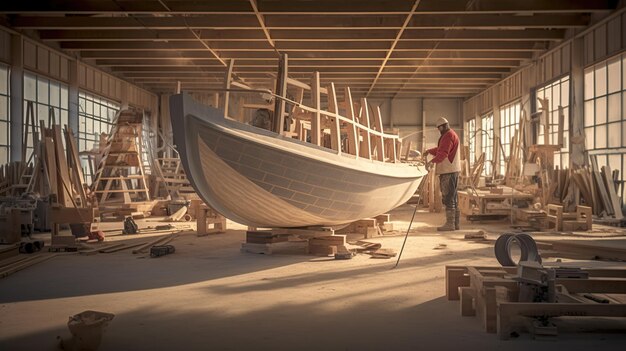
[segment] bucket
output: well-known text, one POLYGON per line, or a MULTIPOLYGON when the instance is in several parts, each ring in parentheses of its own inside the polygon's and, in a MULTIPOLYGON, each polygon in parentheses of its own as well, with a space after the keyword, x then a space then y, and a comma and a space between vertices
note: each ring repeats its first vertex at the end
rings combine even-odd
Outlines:
POLYGON ((101 342, 104 331, 109 322, 114 318, 114 314, 88 310, 76 315, 69 317, 68 326, 73 338, 67 342, 63 342, 63 349, 68 350, 97 350, 101 342))

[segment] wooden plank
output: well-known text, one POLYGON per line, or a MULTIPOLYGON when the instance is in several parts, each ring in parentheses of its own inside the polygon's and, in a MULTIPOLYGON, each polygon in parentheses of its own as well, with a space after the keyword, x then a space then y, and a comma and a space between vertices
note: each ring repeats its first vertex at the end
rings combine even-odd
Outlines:
POLYGON ((371 137, 368 131, 370 128, 370 120, 368 103, 366 98, 361 98, 360 101, 361 109, 359 117, 360 124, 364 125, 368 129, 366 130, 359 129, 360 138, 362 139, 360 146, 361 147, 360 154, 365 156, 368 159, 372 159, 372 154, 371 137))
POLYGON ((612 172, 610 166, 602 166, 602 174, 611 203, 614 213, 615 218, 620 219, 620 220, 624 218, 622 211, 622 205, 620 200, 616 192, 612 176, 612 172))
POLYGON ((557 144, 562 148, 564 147, 564 117, 563 108, 560 104, 558 107, 558 131, 557 136, 558 134, 558 140, 557 144))
POLYGON ((317 71, 313 73, 311 85, 311 95, 312 105, 315 110, 314 114, 311 120, 311 143, 320 146, 321 144, 321 137, 320 133, 321 127, 321 117, 320 110, 321 106, 320 89, 320 73, 317 71))
POLYGON ((43 262, 56 256, 56 254, 39 254, 41 255, 34 256, 30 259, 22 261, 17 264, 10 267, 4 268, 0 271, 0 279, 7 277, 7 276, 36 264, 43 262))
POLYGON ((593 154, 590 158, 592 166, 592 178, 595 184, 595 187, 600 195, 600 199, 605 210, 609 215, 614 213, 612 206, 612 202, 611 204, 608 193, 602 177, 598 169, 597 156, 593 154))
MULTIPOLYGON (((287 97, 287 88, 288 66, 288 54, 282 52, 279 62, 278 73, 276 83, 276 94, 283 97, 287 97)), ((274 124, 273 122, 274 131, 279 134, 282 134, 284 130, 284 121, 285 105, 285 100, 281 99, 275 99, 274 118, 274 124)))
POLYGON ((626 317, 626 304, 577 303, 532 303, 506 302, 498 304, 497 323, 497 331, 499 338, 505 340, 510 338, 515 326, 515 321, 519 316, 538 317, 552 317, 565 316, 588 317, 594 316, 615 317, 626 317))
MULTIPOLYGON (((233 69, 235 61, 236 60, 232 59, 229 62, 227 71, 226 71, 224 87, 225 89, 230 89, 232 78, 233 69)), ((224 112, 224 116, 228 117, 229 112, 230 92, 227 90, 224 93, 224 95, 222 100, 222 104, 224 112)))
MULTIPOLYGON (((375 136, 377 160, 384 162, 385 158, 385 153, 384 138, 381 136, 375 136)), ((374 125, 374 129, 379 132, 383 133, 383 128, 382 119, 380 111, 380 106, 376 105, 372 110, 373 111, 374 125)))
MULTIPOLYGON (((331 135, 331 148, 341 155, 341 135, 339 119, 331 117, 331 129, 330 127, 331 135)), ((330 112, 338 114, 339 113, 336 93, 334 83, 331 82, 328 88, 328 109, 330 112)))
POLYGON ((71 190, 72 189, 71 180, 68 171, 68 166, 63 147, 61 129, 60 125, 55 125, 52 127, 54 138, 53 137, 56 154, 58 178, 59 203, 66 207, 75 207, 73 204, 73 200, 71 190))
POLYGON ((84 176, 79 158, 77 146, 74 138, 72 129, 66 125, 65 134, 66 143, 68 150, 68 152, 72 166, 71 169, 76 189, 81 199, 81 204, 84 208, 87 205, 85 189, 83 188, 84 180, 84 176))
POLYGON ((58 194, 59 192, 58 188, 57 173, 57 162, 55 156, 55 151, 53 139, 49 137, 44 137, 43 143, 44 141, 45 165, 45 171, 47 175, 49 181, 50 191, 51 194, 58 194))
MULTIPOLYGON (((347 138, 348 136, 348 152, 354 155, 358 158, 359 154, 358 140, 359 140, 356 126, 353 124, 349 124, 348 127, 347 138)), ((350 88, 346 86, 344 92, 345 106, 346 114, 349 119, 356 123, 356 119, 352 97, 350 88)))
POLYGON ((132 251, 133 255, 141 252, 155 245, 160 244, 161 244, 169 239, 173 239, 174 234, 170 234, 172 235, 168 235, 160 237, 154 240, 148 242, 133 250, 132 251))

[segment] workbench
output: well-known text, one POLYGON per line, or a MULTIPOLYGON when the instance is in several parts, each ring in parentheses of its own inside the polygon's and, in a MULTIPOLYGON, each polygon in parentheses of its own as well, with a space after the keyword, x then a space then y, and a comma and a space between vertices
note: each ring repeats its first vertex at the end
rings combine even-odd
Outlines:
POLYGON ((464 215, 492 215, 497 214, 510 215, 511 211, 511 203, 527 202, 530 206, 534 200, 533 194, 524 193, 509 187, 499 187, 497 188, 483 188, 469 189, 458 192, 458 199, 459 207, 464 215))

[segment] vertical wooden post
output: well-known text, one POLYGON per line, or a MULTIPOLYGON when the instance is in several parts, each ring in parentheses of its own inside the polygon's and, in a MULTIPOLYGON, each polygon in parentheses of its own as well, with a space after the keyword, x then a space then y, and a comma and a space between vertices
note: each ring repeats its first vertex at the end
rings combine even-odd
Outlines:
POLYGON ((363 123, 367 127, 367 131, 362 131, 363 142, 361 145, 362 149, 361 150, 361 154, 367 155, 367 159, 372 159, 371 141, 371 137, 369 129, 370 129, 370 122, 368 109, 367 98, 361 98, 361 109, 360 120, 362 125, 363 123))
MULTIPOLYGON (((331 131, 331 148, 341 155, 341 136, 340 123, 338 118, 331 117, 331 124, 332 122, 331 131)), ((338 114, 338 106, 335 88, 334 83, 331 82, 328 88, 328 108, 329 112, 338 114)))
MULTIPOLYGON (((359 154, 359 140, 357 132, 358 130, 355 124, 349 124, 348 133, 348 138, 349 152, 354 154, 358 160, 359 154)), ((347 117, 356 123, 353 101, 352 100, 351 91, 349 87, 345 87, 345 106, 347 117)))
MULTIPOLYGON (((298 132, 297 130, 298 126, 296 121, 295 123, 294 120, 299 121, 299 119, 297 116, 296 109, 298 109, 297 105, 293 105, 288 121, 289 121, 289 131, 293 133, 294 132, 298 132)), ((301 104, 302 104, 303 99, 304 95, 304 89, 302 88, 297 88, 297 92, 295 97, 295 101, 301 104)))
MULTIPOLYGON (((275 87, 276 94, 282 97, 286 97, 287 93, 288 62, 288 54, 282 54, 279 60, 278 75, 277 74, 276 89, 275 87)), ((282 134, 284 130, 284 124, 285 102, 284 100, 276 98, 275 101, 274 115, 273 120, 272 127, 274 131, 279 134, 282 134)))
POLYGON ((562 149, 564 146, 564 117, 563 108, 560 104, 558 107, 558 144, 562 149))
MULTIPOLYGON (((229 63, 225 79, 224 89, 230 89, 231 85, 232 74, 235 60, 231 59, 229 63)), ((223 100, 223 104, 224 116, 228 118, 229 108, 229 101, 230 95, 229 91, 225 91, 224 94, 223 100)))
MULTIPOLYGON (((382 135, 376 137, 377 159, 384 162, 385 158, 385 141, 382 135)), ((380 106, 376 106, 373 110, 374 116, 374 121, 375 127, 374 129, 381 133, 383 132, 383 128, 381 115, 380 110, 380 106)))
POLYGON ((321 126, 320 115, 320 74, 317 70, 313 75, 311 83, 311 94, 312 106, 316 111, 312 117, 311 122, 311 143, 315 145, 321 145, 320 130, 321 126))

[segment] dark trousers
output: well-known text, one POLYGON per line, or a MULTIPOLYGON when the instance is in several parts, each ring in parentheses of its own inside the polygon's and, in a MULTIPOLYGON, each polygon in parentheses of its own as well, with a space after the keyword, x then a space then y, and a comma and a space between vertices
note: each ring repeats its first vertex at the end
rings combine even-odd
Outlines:
POLYGON ((453 173, 439 174, 440 182, 440 187, 442 195, 442 201, 445 207, 449 209, 456 209, 458 206, 458 197, 457 193, 458 181, 459 172, 453 173))

